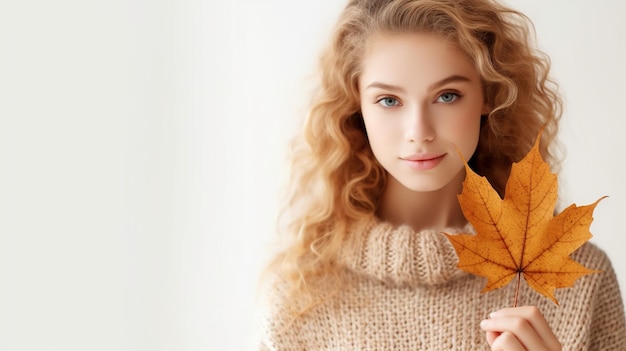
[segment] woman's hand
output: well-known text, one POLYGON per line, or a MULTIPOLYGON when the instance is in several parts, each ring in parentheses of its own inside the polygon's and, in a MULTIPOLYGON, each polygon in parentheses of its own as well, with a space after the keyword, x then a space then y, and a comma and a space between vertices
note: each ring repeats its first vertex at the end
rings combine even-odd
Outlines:
POLYGON ((483 320, 480 324, 481 328, 486 332, 487 341, 493 351, 561 351, 562 347, 541 312, 535 306, 524 306, 526 307, 507 308, 496 311, 490 314, 488 319, 483 320))

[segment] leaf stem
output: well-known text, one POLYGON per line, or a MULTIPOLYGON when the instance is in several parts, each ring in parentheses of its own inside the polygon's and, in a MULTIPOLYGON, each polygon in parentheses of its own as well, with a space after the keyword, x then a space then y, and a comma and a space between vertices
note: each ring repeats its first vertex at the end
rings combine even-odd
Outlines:
POLYGON ((517 279, 516 288, 515 292, 514 303, 513 307, 517 307, 518 303, 519 292, 520 288, 521 276, 522 272, 520 270, 517 275, 517 279))

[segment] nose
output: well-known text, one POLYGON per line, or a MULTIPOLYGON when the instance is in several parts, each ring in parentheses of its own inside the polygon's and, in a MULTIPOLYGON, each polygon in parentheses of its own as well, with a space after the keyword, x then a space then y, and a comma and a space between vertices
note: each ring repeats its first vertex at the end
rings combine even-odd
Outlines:
POLYGON ((431 117, 426 108, 422 107, 417 107, 407 115, 406 138, 409 142, 419 143, 432 141, 435 137, 435 129, 431 117))

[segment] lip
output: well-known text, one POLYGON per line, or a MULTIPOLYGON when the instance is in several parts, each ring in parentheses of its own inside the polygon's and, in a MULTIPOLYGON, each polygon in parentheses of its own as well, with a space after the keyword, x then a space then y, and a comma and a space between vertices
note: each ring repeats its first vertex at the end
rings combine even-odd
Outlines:
POLYGON ((410 155, 405 157, 401 157, 401 161, 402 160, 410 167, 417 170, 429 170, 434 168, 443 160, 447 153, 442 154, 420 154, 410 155))

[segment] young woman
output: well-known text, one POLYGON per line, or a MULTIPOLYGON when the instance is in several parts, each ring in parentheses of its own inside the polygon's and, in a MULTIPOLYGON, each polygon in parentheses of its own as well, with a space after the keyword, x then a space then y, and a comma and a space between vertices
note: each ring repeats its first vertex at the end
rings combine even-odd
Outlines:
POLYGON ((604 252, 588 243, 575 252, 574 258, 586 267, 603 272, 580 278, 573 287, 557 290, 558 305, 522 285, 519 299, 525 306, 511 309, 515 284, 484 294, 480 292, 486 280, 457 270, 458 256, 442 232, 472 232, 457 201, 465 174, 459 151, 477 173, 484 175, 502 196, 512 163, 520 160, 529 150, 542 129, 541 154, 556 169, 553 148, 562 103, 548 77, 549 61, 530 44, 528 20, 521 14, 490 0, 351 0, 342 13, 331 44, 321 59, 321 86, 302 133, 293 145, 291 189, 286 207, 285 246, 270 266, 263 350, 623 350, 626 346, 624 308, 614 272, 604 252))

